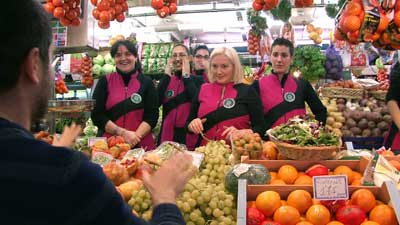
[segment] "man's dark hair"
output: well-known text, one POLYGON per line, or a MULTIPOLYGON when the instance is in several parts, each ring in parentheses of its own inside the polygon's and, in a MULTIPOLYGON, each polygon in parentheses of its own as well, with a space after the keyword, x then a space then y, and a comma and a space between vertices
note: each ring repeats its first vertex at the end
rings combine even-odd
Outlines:
POLYGON ((179 43, 177 44, 175 44, 172 49, 173 49, 179 46, 185 48, 186 52, 188 55, 189 56, 190 55, 190 51, 188 47, 186 45, 179 43))
POLYGON ((200 49, 206 50, 210 55, 210 51, 209 48, 205 45, 200 45, 196 47, 193 52, 193 55, 196 55, 197 51, 202 50, 200 49))
POLYGON ((138 57, 138 52, 136 47, 131 41, 127 40, 121 40, 114 43, 111 48, 110 53, 113 58, 115 58, 116 52, 117 54, 118 49, 121 45, 125 46, 129 52, 133 54, 137 59, 135 65, 135 69, 141 73, 142 71, 142 69, 140 61, 138 57))
POLYGON ((27 55, 32 48, 39 48, 40 59, 42 60, 43 66, 47 68, 49 64, 49 50, 52 40, 52 33, 48 17, 41 4, 36 0, 14 0, 7 3, 7 9, 2 12, 0 16, 0 24, 3 34, 0 38, 0 93, 7 91, 15 87, 19 79, 19 74, 23 63, 27 55))
POLYGON ((276 46, 285 46, 289 48, 289 52, 292 57, 294 54, 294 47, 293 43, 289 40, 284 38, 277 38, 277 40, 276 38, 272 44, 271 49, 272 49, 276 46))

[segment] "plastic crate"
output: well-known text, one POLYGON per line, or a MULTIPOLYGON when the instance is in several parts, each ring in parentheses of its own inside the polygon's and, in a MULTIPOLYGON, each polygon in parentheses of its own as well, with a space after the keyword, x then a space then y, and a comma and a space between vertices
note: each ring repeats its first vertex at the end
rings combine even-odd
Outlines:
POLYGON ((381 147, 382 147, 384 139, 383 137, 343 137, 342 140, 345 145, 345 142, 352 142, 354 150, 355 149, 367 149, 371 150, 374 149, 378 149, 381 147))

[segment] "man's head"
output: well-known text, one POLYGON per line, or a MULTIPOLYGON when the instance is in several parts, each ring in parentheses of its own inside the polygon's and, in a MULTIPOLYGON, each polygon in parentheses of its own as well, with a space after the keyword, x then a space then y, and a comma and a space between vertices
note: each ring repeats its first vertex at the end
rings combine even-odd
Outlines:
POLYGON ((177 44, 173 47, 171 56, 173 65, 175 71, 182 71, 183 64, 183 60, 185 59, 187 60, 191 60, 191 59, 188 47, 182 44, 177 44))
POLYGON ((0 96, 17 90, 29 92, 31 95, 31 99, 27 99, 27 105, 36 105, 36 109, 32 107, 31 118, 40 117, 47 111, 47 103, 49 96, 51 81, 54 77, 49 74, 49 62, 50 58, 49 51, 52 40, 51 28, 46 14, 43 8, 37 0, 12 0, 7 5, 7 9, 0 16, 0 26, 4 35, 0 35, 0 96))
POLYGON ((194 69, 197 70, 203 70, 207 69, 209 62, 210 56, 210 52, 207 46, 205 45, 200 45, 195 48, 193 56, 194 58, 194 69))

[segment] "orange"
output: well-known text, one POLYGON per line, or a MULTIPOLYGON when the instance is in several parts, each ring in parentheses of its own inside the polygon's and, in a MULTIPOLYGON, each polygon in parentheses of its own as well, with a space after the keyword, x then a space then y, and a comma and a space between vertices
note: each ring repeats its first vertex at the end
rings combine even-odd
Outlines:
POLYGON ((334 36, 335 40, 344 40, 344 37, 339 30, 339 29, 337 26, 334 32, 334 36))
POLYGON ((278 175, 279 179, 281 179, 287 184, 293 184, 297 178, 298 176, 298 172, 296 168, 290 165, 284 165, 280 167, 278 171, 278 175))
POLYGON ((362 225, 380 225, 380 224, 374 221, 366 221, 362 223, 360 224, 362 225))
POLYGON ((300 222, 299 222, 295 225, 313 225, 313 224, 307 221, 302 221, 300 222))
POLYGON ((351 204, 359 206, 363 211, 367 213, 374 208, 376 204, 376 200, 374 194, 370 191, 366 189, 359 189, 355 191, 354 191, 351 196, 351 204))
POLYGON ((299 221, 300 223, 300 214, 297 209, 291 206, 287 205, 288 206, 282 206, 277 209, 274 214, 273 218, 274 220, 282 225, 296 225, 299 221))
POLYGON ((362 179, 362 177, 363 177, 361 173, 356 171, 353 171, 353 178, 354 180, 358 179, 362 179))
POLYGON ((302 175, 306 175, 306 173, 302 171, 299 171, 298 173, 298 177, 302 175))
POLYGON ((272 216, 275 211, 275 210, 281 206, 281 201, 279 193, 278 193, 274 191, 265 191, 261 193, 256 197, 256 208, 258 209, 267 217, 272 216))
POLYGON ((374 221, 380 224, 381 225, 397 225, 397 221, 396 216, 394 210, 390 206, 386 205, 378 205, 372 209, 369 215, 369 220, 374 221))
POLYGON ((279 179, 275 179, 271 181, 270 184, 273 185, 286 185, 286 184, 283 180, 279 179))
POLYGON ((331 216, 329 211, 325 206, 321 205, 313 205, 307 210, 306 215, 307 220, 314 224, 315 225, 323 225, 327 224, 330 220, 330 218, 331 216))
POLYGON ((286 200, 281 200, 281 204, 282 206, 287 205, 288 205, 286 200))
POLYGON ((342 30, 346 32, 354 32, 359 30, 361 26, 361 21, 359 17, 354 15, 350 15, 345 17, 343 23, 343 27, 341 27, 342 30))
POLYGON ((354 179, 352 183, 349 185, 354 186, 362 186, 361 181, 361 179, 354 179))
POLYGON ((307 175, 301 175, 295 180, 294 184, 297 185, 312 185, 313 183, 313 181, 311 177, 307 175))
POLYGON ((357 44, 359 40, 358 41, 359 35, 359 30, 358 30, 354 32, 347 32, 347 37, 350 43, 355 44, 357 44))
POLYGON ((272 160, 276 160, 277 158, 278 153, 276 145, 271 141, 267 141, 262 145, 263 147, 263 155, 268 159, 272 160))
POLYGON ((381 13, 380 12, 380 17, 379 24, 377 28, 376 32, 380 33, 384 31, 388 28, 389 24, 389 20, 386 16, 385 14, 381 13))
POLYGON ((358 15, 361 13, 362 8, 361 4, 351 1, 350 1, 347 5, 345 9, 345 14, 350 16, 351 15, 357 16, 358 15))
POLYGON ((310 193, 304 190, 297 190, 293 191, 288 195, 287 200, 288 205, 295 207, 300 213, 301 214, 305 213, 309 207, 313 204, 312 198, 310 193))
POLYGON ((395 12, 393 20, 397 27, 400 27, 400 11, 396 11, 398 12, 395 12))
POLYGON ((277 172, 270 172, 271 179, 269 180, 271 181, 277 179, 277 172))
POLYGON ((344 225, 344 224, 338 221, 332 221, 326 224, 327 225, 344 225))
POLYGON ((351 184, 353 182, 354 178, 353 172, 352 169, 347 166, 343 165, 341 166, 339 166, 335 168, 333 173, 335 174, 333 175, 346 175, 348 180, 348 183, 351 184))

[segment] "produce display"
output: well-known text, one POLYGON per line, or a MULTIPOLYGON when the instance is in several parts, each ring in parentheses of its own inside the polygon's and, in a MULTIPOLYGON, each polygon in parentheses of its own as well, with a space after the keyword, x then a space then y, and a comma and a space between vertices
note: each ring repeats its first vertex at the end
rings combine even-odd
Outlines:
POLYGON ((302 189, 294 190, 287 194, 284 194, 275 190, 263 191, 256 196, 255 201, 247 201, 247 224, 256 225, 263 224, 273 224, 294 225, 298 224, 337 225, 341 224, 348 225, 365 225, 369 224, 374 225, 379 224, 390 225, 394 225, 398 224, 394 210, 391 206, 380 201, 377 198, 370 190, 361 188, 352 192, 350 200, 314 200, 311 193, 302 189))
POLYGON ((99 54, 95 57, 92 60, 93 65, 91 69, 93 74, 94 78, 100 78, 100 77, 105 75, 116 71, 115 62, 110 53, 108 53, 104 56, 100 54, 99 54))
POLYGON ((320 27, 314 27, 314 25, 310 23, 311 24, 307 24, 306 29, 309 34, 310 39, 314 41, 315 44, 321 44, 322 42, 322 38, 321 36, 323 32, 323 29, 320 27))
POLYGON ((128 6, 128 1, 126 0, 91 0, 91 3, 94 7, 92 14, 95 19, 98 20, 97 25, 102 29, 108 29, 110 26, 110 22, 115 20, 116 21, 122 23, 125 19, 125 12, 127 12, 129 7, 128 6))
POLYGON ((237 195, 238 187, 238 180, 241 179, 246 179, 249 185, 256 184, 265 184, 270 182, 271 177, 268 170, 263 165, 255 164, 248 164, 240 163, 242 164, 237 164, 226 173, 225 178, 225 187, 228 191, 237 195))
POLYGON ((81 83, 87 88, 91 88, 93 85, 94 81, 92 73, 92 58, 87 55, 86 54, 83 58, 80 69, 81 69, 81 83))
POLYGON ((291 119, 286 123, 269 130, 268 134, 279 141, 295 145, 302 146, 336 146, 340 144, 340 139, 337 135, 327 128, 323 126, 317 121, 313 119, 304 120, 297 117, 292 119, 291 119))
POLYGON ((157 14, 160 18, 164 18, 173 14, 176 13, 177 9, 177 0, 151 0, 151 7, 155 9, 157 13, 157 14))
POLYGON ((80 20, 81 10, 81 0, 47 0, 45 6, 44 4, 44 9, 49 13, 53 14, 54 17, 60 20, 60 23, 64 26, 79 26, 81 22, 80 20))
POLYGON ((173 45, 173 43, 164 43, 162 44, 145 44, 143 45, 142 54, 142 64, 143 72, 146 74, 151 74, 164 73, 166 65, 167 65, 167 59, 171 56, 173 45))
POLYGON ((326 73, 324 63, 325 65, 325 56, 320 52, 320 48, 313 46, 299 46, 301 47, 296 47, 293 59, 293 66, 294 70, 298 70, 301 72, 301 76, 305 79, 309 81, 316 81, 324 77, 326 73))
POLYGON ((338 51, 335 50, 334 45, 330 45, 326 51, 325 57, 326 56, 325 66, 326 74, 325 78, 327 79, 338 80, 342 79, 343 65, 342 59, 338 51))
POLYGON ((272 9, 276 7, 278 5, 279 1, 277 0, 253 0, 252 7, 255 11, 259 11, 263 10, 267 11, 272 9))
POLYGON ((257 159, 261 157, 262 153, 262 140, 259 134, 258 133, 254 133, 250 130, 246 130, 244 131, 240 131, 233 133, 231 139, 234 159, 237 161, 241 161, 241 156, 249 156, 250 159, 257 159))
POLYGON ((63 79, 62 78, 61 74, 59 74, 57 73, 55 77, 55 92, 58 94, 65 94, 69 92, 68 88, 65 83, 63 79))

